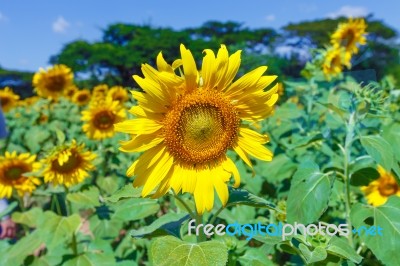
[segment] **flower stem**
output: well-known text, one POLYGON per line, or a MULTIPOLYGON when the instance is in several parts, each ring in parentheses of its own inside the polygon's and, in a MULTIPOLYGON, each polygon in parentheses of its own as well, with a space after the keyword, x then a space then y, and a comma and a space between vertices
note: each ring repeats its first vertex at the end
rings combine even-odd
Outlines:
POLYGON ((351 206, 350 187, 350 174, 348 170, 349 166, 349 162, 351 161, 351 146, 353 142, 354 137, 355 117, 355 113, 351 113, 348 121, 346 125, 346 133, 345 142, 343 150, 344 160, 344 169, 345 197, 346 219, 347 224, 350 228, 350 232, 348 236, 348 240, 349 244, 353 247, 353 240, 352 225, 350 217, 351 206))
MULTIPOLYGON (((64 186, 65 190, 65 195, 66 193, 65 199, 65 203, 67 207, 67 216, 71 215, 72 213, 72 206, 71 202, 67 200, 67 196, 69 192, 69 191, 68 187, 64 186)), ((76 257, 78 255, 77 242, 76 236, 75 232, 72 232, 72 240, 71 247, 73 251, 73 253, 76 257)))
POLYGON ((190 208, 179 196, 174 193, 174 195, 173 193, 175 199, 181 203, 188 212, 191 217, 195 219, 196 219, 196 214, 194 213, 193 212, 190 208))
MULTIPOLYGON (((24 212, 26 212, 25 204, 23 199, 24 198, 19 195, 17 195, 17 198, 19 203, 20 209, 24 212)), ((25 224, 22 224, 23 229, 25 233, 25 235, 29 235, 30 233, 29 227, 25 224)))
MULTIPOLYGON (((199 231, 199 235, 197 237, 197 241, 198 243, 205 242, 206 240, 206 236, 204 232, 205 231, 200 229, 199 231)), ((201 214, 197 214, 196 217, 196 226, 198 226, 203 223, 203 215, 201 214)))

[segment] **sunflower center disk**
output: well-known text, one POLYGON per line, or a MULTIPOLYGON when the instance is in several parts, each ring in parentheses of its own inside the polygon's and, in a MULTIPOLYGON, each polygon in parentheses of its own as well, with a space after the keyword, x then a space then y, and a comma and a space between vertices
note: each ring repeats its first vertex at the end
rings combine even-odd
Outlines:
POLYGON ((79 168, 80 164, 82 160, 80 156, 74 152, 69 156, 68 160, 61 165, 59 163, 57 159, 52 162, 52 165, 53 169, 60 173, 68 173, 72 172, 78 168, 79 168))
POLYGON ((62 76, 50 76, 49 79, 47 88, 51 91, 57 91, 55 92, 61 91, 63 90, 66 83, 66 81, 64 77, 62 76))
POLYGON ((97 113, 94 119, 94 124, 97 128, 102 129, 107 129, 112 127, 114 123, 115 117, 113 113, 109 111, 104 111, 97 113))
POLYGON ((237 137, 240 120, 233 106, 217 94, 213 93, 202 92, 184 96, 176 102, 173 108, 166 116, 164 130, 166 144, 173 156, 181 163, 191 165, 217 162, 234 143, 237 137))
POLYGON ((398 186, 396 182, 392 182, 388 181, 390 182, 385 182, 380 185, 379 188, 380 194, 385 196, 389 196, 395 194, 398 190, 398 186))
POLYGON ((21 168, 22 167, 14 166, 5 171, 5 176, 10 180, 15 180, 19 179, 24 172, 28 172, 26 170, 21 168))

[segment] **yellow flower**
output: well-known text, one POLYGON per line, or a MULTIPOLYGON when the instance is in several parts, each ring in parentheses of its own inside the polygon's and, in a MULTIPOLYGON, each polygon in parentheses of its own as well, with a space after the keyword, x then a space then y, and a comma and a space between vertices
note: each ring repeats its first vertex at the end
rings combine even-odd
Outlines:
POLYGON ((350 61, 351 59, 351 54, 345 51, 344 48, 339 48, 331 47, 326 50, 322 67, 323 72, 328 80, 332 77, 339 75, 343 71, 343 67, 345 66, 350 69, 351 65, 350 61))
POLYGON ((92 162, 96 157, 96 155, 90 151, 85 150, 84 144, 78 145, 74 139, 70 145, 65 145, 58 147, 46 158, 42 162, 45 167, 43 174, 45 182, 51 182, 55 185, 64 185, 67 187, 77 184, 81 182, 89 176, 88 171, 94 170, 95 168, 92 162))
POLYGON ((14 151, 13 153, 5 152, 5 156, 0 156, 0 198, 11 198, 13 189, 15 189, 20 196, 22 196, 26 193, 30 194, 35 190, 37 185, 41 183, 39 179, 33 176, 24 176, 24 174, 36 171, 40 168, 40 164, 35 161, 37 155, 31 155, 28 153, 18 154, 14 151))
POLYGON ((98 140, 112 137, 115 133, 114 128, 114 124, 122 121, 126 117, 126 113, 122 106, 117 101, 113 101, 110 99, 102 101, 97 101, 96 104, 91 104, 88 110, 82 111, 82 116, 81 120, 86 122, 85 123, 82 128, 83 130, 89 138, 98 140))
POLYGON ((351 17, 347 23, 340 23, 337 30, 333 34, 331 37, 331 43, 336 47, 344 47, 347 52, 353 53, 357 53, 358 49, 357 44, 364 45, 366 44, 366 36, 365 38, 367 25, 363 19, 355 19, 354 21, 351 17))
POLYGON ((64 91, 64 96, 69 99, 73 99, 72 98, 74 95, 79 89, 75 86, 72 86, 68 88, 64 91))
POLYGON ((248 166, 253 167, 248 155, 266 161, 272 160, 273 153, 262 145, 270 141, 266 135, 262 135, 251 129, 245 122, 250 123, 261 121, 273 112, 273 107, 278 98, 278 83, 269 90, 263 91, 275 80, 277 76, 263 76, 267 66, 261 66, 233 82, 239 68, 241 51, 236 52, 230 56, 225 46, 221 46, 216 57, 213 51, 206 48, 200 76, 194 59, 190 51, 182 44, 180 48, 182 58, 175 61, 171 66, 164 59, 161 53, 157 57, 157 70, 145 63, 142 67, 144 77, 134 76, 135 80, 145 92, 131 91, 138 104, 129 111, 138 118, 114 125, 117 131, 130 134, 133 139, 121 143, 121 152, 144 152, 127 170, 127 176, 136 176, 133 186, 143 186, 142 197, 147 196, 156 188, 155 197, 163 196, 171 187, 177 194, 181 191, 194 194, 197 212, 202 213, 206 210, 210 211, 213 207, 215 190, 222 204, 226 204, 229 196, 227 184, 233 174, 234 186, 238 187, 240 183, 240 175, 233 161, 225 155, 229 149, 234 150, 248 166))
POLYGON ((29 107, 36 103, 40 98, 41 97, 35 96, 31 96, 33 97, 29 97, 19 101, 19 105, 22 106, 27 106, 29 107))
POLYGON ((362 187, 361 190, 365 193, 368 203, 374 206, 379 206, 384 204, 390 196, 395 195, 400 196, 400 188, 392 174, 392 173, 388 172, 382 167, 378 165, 378 170, 380 177, 372 182, 367 186, 362 187))
POLYGON ((80 90, 76 91, 72 98, 73 102, 74 102, 78 105, 81 106, 85 105, 89 102, 91 98, 91 94, 89 90, 85 89, 84 90, 80 90))
POLYGON ((56 65, 51 67, 46 70, 42 69, 34 75, 33 80, 33 85, 38 95, 43 97, 52 99, 56 99, 64 94, 68 90, 75 85, 73 85, 73 74, 70 68, 64 65, 56 65))
POLYGON ((14 107, 18 105, 18 101, 20 97, 12 91, 13 90, 8 87, 6 87, 2 90, 0 90, 0 101, 1 107, 4 112, 7 112, 14 107))
POLYGON ((123 103, 127 101, 129 99, 127 90, 124 87, 120 86, 113 86, 115 87, 111 87, 110 89, 107 93, 107 97, 110 97, 113 101, 117 101, 121 103, 123 103))

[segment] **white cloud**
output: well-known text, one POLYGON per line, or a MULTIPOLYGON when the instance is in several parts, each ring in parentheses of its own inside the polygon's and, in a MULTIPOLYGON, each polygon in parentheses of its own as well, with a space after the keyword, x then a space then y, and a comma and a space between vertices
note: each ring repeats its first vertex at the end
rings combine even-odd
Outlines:
POLYGON ((348 17, 362 17, 368 15, 368 11, 365 7, 359 6, 351 6, 345 5, 347 6, 343 6, 338 10, 327 15, 330 18, 336 18, 341 16, 348 17))
POLYGON ((276 19, 275 15, 271 14, 269 16, 268 14, 265 18, 266 21, 274 21, 276 19))
POLYGON ((64 33, 70 25, 71 24, 67 21, 61 16, 60 15, 54 23, 53 21, 52 27, 53 31, 57 33, 64 33))
POLYGON ((8 21, 8 19, 4 14, 0 12, 0 21, 8 21))

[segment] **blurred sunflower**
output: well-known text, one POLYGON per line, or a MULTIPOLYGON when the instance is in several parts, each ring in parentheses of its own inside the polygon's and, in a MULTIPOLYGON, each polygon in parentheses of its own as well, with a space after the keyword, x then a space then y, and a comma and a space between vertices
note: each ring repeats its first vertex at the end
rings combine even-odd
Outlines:
POLYGON ((0 103, 1 107, 4 112, 7 112, 13 108, 18 105, 19 95, 15 94, 9 87, 6 87, 2 90, 0 90, 0 103))
POLYGON ((72 86, 68 88, 64 91, 64 96, 69 99, 73 99, 72 98, 74 95, 79 89, 75 86, 72 86))
POLYGON ((378 165, 378 170, 380 177, 372 182, 367 186, 362 187, 361 190, 365 193, 368 203, 374 206, 379 206, 384 204, 390 196, 395 195, 400 196, 400 188, 392 174, 392 173, 388 172, 382 167, 378 165))
POLYGON ((15 189, 20 196, 22 196, 26 193, 31 193, 35 190, 37 185, 41 183, 39 179, 33 176, 24 176, 24 174, 36 171, 40 169, 40 163, 35 162, 36 155, 31 155, 28 153, 17 154, 15 151, 11 153, 6 152, 4 157, 0 155, 0 198, 11 198, 13 189, 15 189))
POLYGON ((107 97, 110 97, 113 101, 117 101, 121 103, 122 103, 126 102, 129 98, 127 90, 124 87, 120 86, 113 86, 115 87, 111 87, 109 91, 107 93, 107 97))
POLYGON ((126 116, 126 113, 122 106, 117 101, 113 101, 110 99, 102 101, 98 101, 94 104, 91 104, 88 110, 82 111, 82 116, 81 120, 85 122, 82 128, 83 130, 89 138, 98 140, 111 137, 115 135, 114 126, 115 123, 123 121, 126 116))
POLYGON ((335 76, 339 75, 343 70, 344 65, 348 68, 352 67, 351 66, 351 54, 345 51, 344 48, 339 48, 331 47, 326 50, 322 67, 323 72, 328 80, 332 77, 335 76))
POLYGON ((277 76, 262 76, 268 67, 262 66, 250 72, 233 82, 239 68, 241 50, 229 56, 226 46, 221 46, 216 57, 213 51, 205 49, 200 78, 194 59, 190 51, 182 44, 180 48, 182 58, 175 61, 171 66, 164 59, 161 53, 157 57, 157 70, 147 64, 141 65, 144 77, 134 76, 135 80, 145 92, 131 91, 138 104, 129 111, 138 118, 114 125, 116 130, 132 135, 132 139, 121 143, 121 152, 144 152, 127 170, 127 176, 136 176, 133 186, 143 186, 142 196, 147 196, 157 187, 154 197, 161 197, 171 188, 176 192, 188 192, 194 195, 197 213, 202 213, 206 210, 211 210, 214 202, 214 188, 223 205, 226 205, 229 196, 227 184, 233 174, 235 188, 240 185, 240 175, 234 163, 225 153, 232 148, 249 167, 253 167, 248 155, 266 161, 271 161, 274 154, 262 145, 269 141, 268 136, 260 134, 250 128, 245 122, 252 123, 263 120, 273 112, 273 107, 278 98, 278 83, 269 90, 263 91, 275 80, 277 76), (176 68, 180 68, 181 75, 177 75, 176 68))
POLYGON ((85 89, 84 90, 80 90, 76 91, 72 98, 72 101, 78 105, 81 106, 85 105, 89 102, 91 98, 91 94, 89 90, 85 89))
POLYGON ((89 176, 88 171, 94 170, 95 168, 92 162, 96 157, 96 155, 90 151, 85 150, 84 144, 78 145, 74 139, 70 145, 63 145, 55 148, 47 158, 43 159, 42 163, 45 166, 43 174, 45 182, 51 182, 55 185, 64 185, 67 187, 77 184, 81 182, 89 176))
POLYGON ((366 44, 366 36, 365 38, 367 25, 363 19, 355 19, 354 21, 351 17, 347 23, 340 23, 337 30, 332 34, 331 39, 331 43, 336 47, 344 47, 347 52, 353 53, 357 53, 358 49, 357 44, 364 45, 366 44))
POLYGON ((33 85, 35 89, 39 96, 52 99, 56 99, 64 94, 69 89, 74 86, 73 81, 73 74, 70 68, 64 65, 56 65, 51 67, 46 70, 42 69, 34 75, 33 80, 33 85))
POLYGON ((109 90, 109 89, 108 85, 105 84, 101 84, 94 87, 92 93, 92 98, 91 103, 92 101, 95 105, 97 101, 101 101, 105 99, 109 90))

